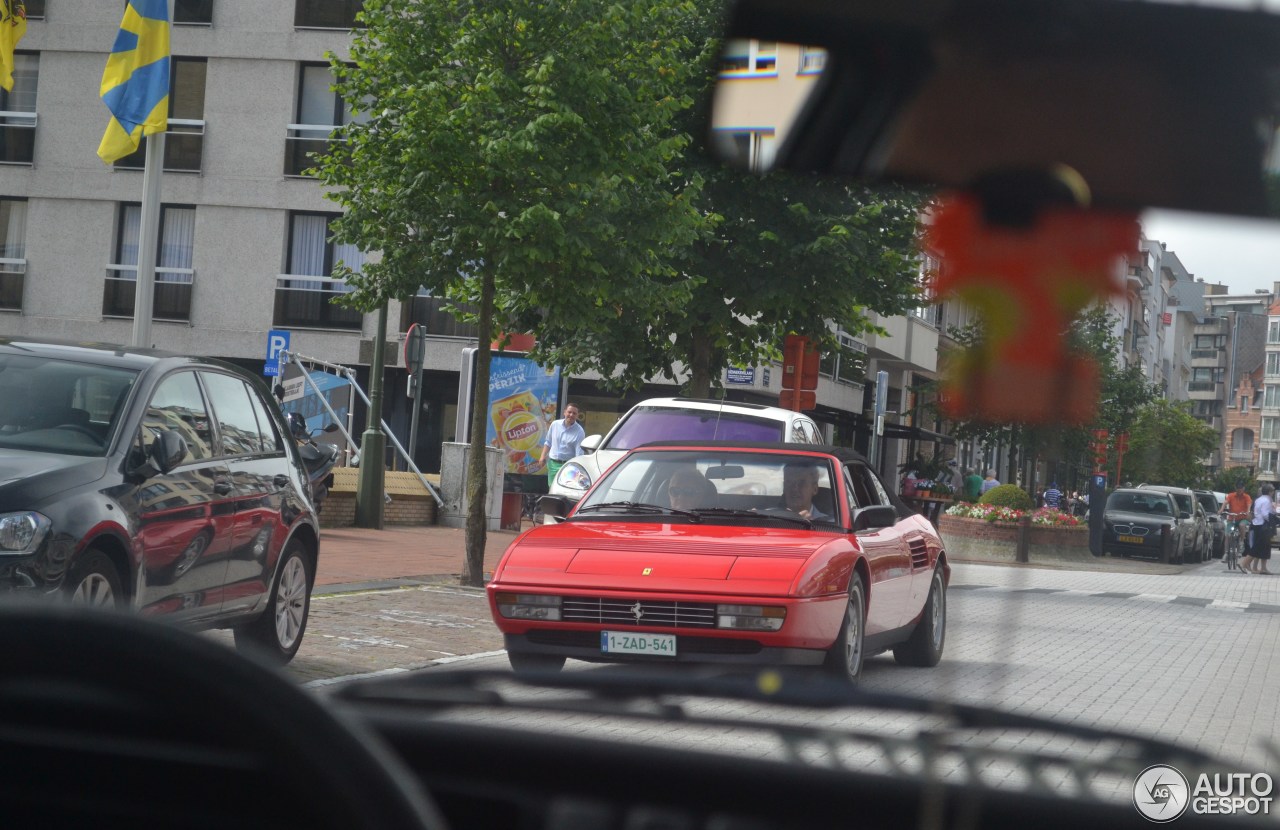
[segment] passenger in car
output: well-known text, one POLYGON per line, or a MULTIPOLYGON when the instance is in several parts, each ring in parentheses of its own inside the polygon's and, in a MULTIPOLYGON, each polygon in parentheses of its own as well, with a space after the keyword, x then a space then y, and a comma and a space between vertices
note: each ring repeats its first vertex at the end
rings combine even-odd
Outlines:
POLYGON ((813 464, 791 463, 784 467, 783 495, 785 508, 812 521, 832 521, 833 517, 820 510, 812 501, 820 489, 818 468, 813 464))
POLYGON ((686 510, 714 507, 718 493, 714 485, 695 469, 683 469, 676 472, 669 481, 667 491, 669 504, 673 509, 686 510))

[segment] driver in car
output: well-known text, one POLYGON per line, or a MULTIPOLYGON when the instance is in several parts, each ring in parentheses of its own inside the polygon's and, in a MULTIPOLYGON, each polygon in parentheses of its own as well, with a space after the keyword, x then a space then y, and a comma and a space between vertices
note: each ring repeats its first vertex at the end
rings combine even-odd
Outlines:
POLYGON ((671 478, 668 485, 668 498, 671 508, 679 510, 689 510, 713 506, 717 491, 714 485, 695 469, 683 469, 676 472, 671 478))
POLYGON ((811 521, 832 521, 833 517, 823 512, 813 504, 813 498, 820 490, 818 468, 811 464, 792 463, 784 466, 783 487, 784 507, 811 521))

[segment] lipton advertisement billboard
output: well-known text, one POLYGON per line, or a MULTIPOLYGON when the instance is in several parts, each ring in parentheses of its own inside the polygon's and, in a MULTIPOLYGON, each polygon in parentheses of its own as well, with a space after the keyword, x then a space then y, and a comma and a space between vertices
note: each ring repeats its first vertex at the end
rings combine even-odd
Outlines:
POLYGON ((544 472, 540 459, 542 442, 551 424, 558 416, 558 399, 560 387, 560 372, 558 368, 545 369, 527 358, 495 355, 491 360, 489 384, 489 416, 487 420, 487 444, 503 450, 506 474, 530 475, 544 472))

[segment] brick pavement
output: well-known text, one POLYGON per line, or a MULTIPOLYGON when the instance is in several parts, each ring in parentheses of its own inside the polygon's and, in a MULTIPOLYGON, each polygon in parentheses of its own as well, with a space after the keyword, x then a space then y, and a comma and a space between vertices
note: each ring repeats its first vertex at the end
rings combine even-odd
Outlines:
MULTIPOLYGON (((465 533, 464 529, 439 526, 395 526, 377 530, 348 527, 322 529, 320 557, 316 578, 317 593, 322 594, 340 590, 374 587, 387 587, 407 578, 457 576, 462 572, 465 556, 465 533)), ((502 554, 519 533, 513 531, 487 531, 484 570, 486 576, 492 572, 502 554)))

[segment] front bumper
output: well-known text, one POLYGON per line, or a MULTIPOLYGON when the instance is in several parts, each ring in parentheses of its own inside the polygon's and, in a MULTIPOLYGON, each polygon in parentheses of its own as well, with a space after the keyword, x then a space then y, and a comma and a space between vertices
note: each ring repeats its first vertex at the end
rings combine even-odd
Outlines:
POLYGON ((668 657, 601 653, 599 631, 541 629, 524 634, 504 634, 505 649, 510 653, 555 655, 591 662, 650 664, 691 663, 809 666, 822 664, 826 654, 825 650, 801 648, 765 646, 755 639, 716 637, 677 634, 678 649, 676 657, 668 657))

